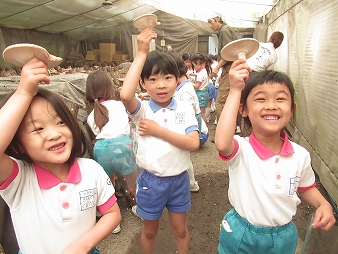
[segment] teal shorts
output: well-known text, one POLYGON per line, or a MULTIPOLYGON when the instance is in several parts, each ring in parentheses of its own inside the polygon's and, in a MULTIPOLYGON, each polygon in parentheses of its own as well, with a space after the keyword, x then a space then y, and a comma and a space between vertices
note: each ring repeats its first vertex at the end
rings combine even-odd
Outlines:
POLYGON ((208 90, 195 90, 199 101, 199 106, 202 107, 206 107, 209 100, 209 97, 208 90))
POLYGON ((290 222, 286 225, 274 227, 266 227, 256 226, 250 223, 239 215, 233 208, 225 216, 221 224, 218 249, 218 254, 233 254, 237 253, 246 254, 293 254, 295 253, 298 241, 298 234, 297 229, 294 223, 290 222))
POLYGON ((97 140, 94 146, 94 158, 103 168, 109 177, 115 173, 118 173, 124 176, 133 173, 137 169, 136 158, 133 149, 133 143, 128 135, 122 135, 115 138, 107 139, 101 139, 97 140))

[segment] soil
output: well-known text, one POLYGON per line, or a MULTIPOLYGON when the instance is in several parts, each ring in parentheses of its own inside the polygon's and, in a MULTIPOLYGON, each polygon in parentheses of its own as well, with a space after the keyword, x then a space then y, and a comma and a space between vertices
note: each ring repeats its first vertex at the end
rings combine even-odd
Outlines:
MULTIPOLYGON (((190 254, 217 253, 220 221, 228 210, 232 208, 227 198, 228 180, 227 164, 219 159, 217 151, 212 141, 215 131, 215 126, 213 120, 208 123, 209 131, 209 138, 205 145, 201 147, 198 151, 191 154, 191 158, 194 166, 195 173, 195 177, 198 182, 200 187, 200 191, 191 195, 192 207, 188 214, 187 221, 190 237, 190 254)), ((121 225, 122 231, 117 234, 112 234, 105 239, 98 247, 103 254, 137 254, 141 253, 140 236, 142 228, 142 220, 134 215, 131 210, 126 199, 122 196, 118 200, 121 209, 122 217, 121 225)), ((313 229, 307 245, 303 253, 312 254, 338 254, 338 225, 328 232, 324 232, 313 229)), ((160 220, 160 228, 157 235, 155 253, 158 254, 174 254, 176 250, 174 238, 170 231, 167 211, 165 210, 160 220)), ((296 254, 301 253, 303 243, 306 235, 308 221, 310 216, 315 210, 303 201, 298 207, 297 213, 293 220, 298 229, 299 237, 299 244, 296 254)), ((328 198, 328 195, 318 179, 317 186, 324 196, 328 198)), ((337 213, 335 218, 338 219, 337 213)))

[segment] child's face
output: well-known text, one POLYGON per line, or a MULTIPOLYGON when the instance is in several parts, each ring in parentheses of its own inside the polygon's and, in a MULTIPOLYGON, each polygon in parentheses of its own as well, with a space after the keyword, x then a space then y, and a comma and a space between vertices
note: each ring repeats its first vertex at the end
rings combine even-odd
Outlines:
POLYGON ((175 76, 172 74, 164 74, 161 73, 157 74, 152 74, 148 79, 146 78, 145 77, 144 82, 142 85, 147 91, 150 97, 159 105, 163 107, 167 107, 170 103, 171 99, 175 92, 177 84, 177 80, 175 76))
POLYGON ((184 62, 187 68, 193 67, 192 66, 192 64, 190 59, 186 60, 184 62))
POLYGON ((251 90, 246 101, 246 105, 243 110, 243 117, 249 117, 253 130, 255 134, 269 135, 270 134, 277 134, 287 125, 291 118, 293 113, 293 108, 291 95, 289 90, 287 86, 283 84, 278 83, 266 84, 258 85, 251 90))
POLYGON ((47 169, 55 164, 61 164, 67 162, 71 153, 73 145, 73 137, 70 129, 63 122, 57 114, 51 104, 41 97, 37 97, 33 99, 30 107, 23 119, 18 131, 20 142, 21 140, 22 149, 33 161, 33 162, 46 169, 47 169))

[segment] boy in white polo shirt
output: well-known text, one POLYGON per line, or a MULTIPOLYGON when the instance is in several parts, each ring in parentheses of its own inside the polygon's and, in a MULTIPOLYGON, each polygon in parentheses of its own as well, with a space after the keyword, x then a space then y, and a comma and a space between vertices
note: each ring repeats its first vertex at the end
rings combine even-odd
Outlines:
POLYGON ((178 81, 179 73, 175 60, 167 53, 156 51, 149 52, 151 40, 157 37, 156 33, 150 28, 146 28, 137 36, 138 44, 138 52, 124 80, 123 86, 120 92, 120 97, 128 112, 131 119, 137 123, 138 141, 138 149, 136 155, 138 165, 141 171, 138 178, 136 199, 137 207, 137 214, 144 219, 141 237, 141 243, 143 254, 154 254, 156 234, 159 228, 159 220, 165 207, 168 209, 171 229, 175 237, 176 245, 180 254, 188 254, 190 239, 186 223, 187 212, 191 207, 188 169, 190 165, 190 151, 197 151, 200 145, 197 122, 193 108, 190 103, 183 101, 178 101, 173 98, 178 81), (139 79, 141 84, 146 90, 150 97, 150 101, 141 101, 135 98, 135 94, 139 79))

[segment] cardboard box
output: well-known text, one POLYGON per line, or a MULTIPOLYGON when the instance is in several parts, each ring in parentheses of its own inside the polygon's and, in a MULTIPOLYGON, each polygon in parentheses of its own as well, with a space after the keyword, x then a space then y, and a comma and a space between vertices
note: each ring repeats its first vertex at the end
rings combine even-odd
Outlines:
POLYGON ((89 61, 94 61, 95 59, 95 55, 93 54, 88 54, 88 53, 87 51, 86 60, 89 61))
POLYGON ((100 54, 103 53, 109 53, 113 55, 116 53, 116 47, 115 43, 99 43, 99 48, 100 54))
POLYGON ((100 52, 100 62, 112 62, 113 58, 113 54, 110 53, 100 52))
POLYGON ((129 60, 130 58, 128 54, 124 54, 118 53, 120 54, 114 54, 113 59, 116 60, 129 60))

